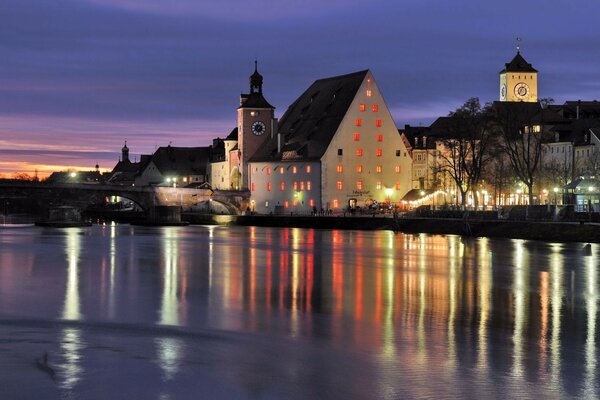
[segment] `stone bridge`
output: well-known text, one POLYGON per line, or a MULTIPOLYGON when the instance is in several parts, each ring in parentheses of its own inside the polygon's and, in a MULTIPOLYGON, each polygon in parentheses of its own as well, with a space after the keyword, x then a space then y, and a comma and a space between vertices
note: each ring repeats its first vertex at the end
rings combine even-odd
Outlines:
POLYGON ((1 182, 0 187, 0 206, 10 203, 26 203, 39 209, 45 209, 64 205, 73 206, 83 210, 91 206, 104 204, 107 197, 118 196, 136 203, 139 207, 145 211, 153 210, 155 206, 181 206, 184 211, 189 211, 200 205, 210 203, 219 205, 221 210, 225 209, 230 214, 239 214, 248 207, 250 194, 248 191, 222 191, 218 190, 146 186, 142 187, 100 184, 72 183, 51 184, 35 182, 1 182))

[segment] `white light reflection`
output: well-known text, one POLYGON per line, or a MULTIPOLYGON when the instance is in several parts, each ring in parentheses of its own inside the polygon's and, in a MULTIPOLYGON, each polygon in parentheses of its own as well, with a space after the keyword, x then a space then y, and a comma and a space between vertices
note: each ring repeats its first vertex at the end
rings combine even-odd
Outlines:
POLYGON ((514 306, 514 319, 513 344, 514 348, 513 355, 513 375, 522 381, 526 378, 523 363, 524 359, 525 337, 527 322, 528 294, 528 267, 525 261, 527 254, 523 240, 513 240, 514 246, 513 288, 514 306))
POLYGON ((116 244, 116 223, 112 220, 110 227, 110 267, 109 290, 109 294, 108 315, 111 320, 115 317, 115 280, 116 258, 117 251, 116 244))
MULTIPOLYGON (((179 314, 179 301, 177 297, 178 289, 178 263, 179 259, 178 246, 178 230, 174 229, 166 229, 163 233, 164 264, 163 267, 163 290, 158 324, 163 325, 179 325, 180 321, 179 314)), ((156 339, 158 356, 160 365, 163 371, 163 379, 166 381, 173 379, 179 370, 179 365, 182 349, 182 344, 180 339, 169 337, 161 337, 156 339)))
MULTIPOLYGON (((72 321, 77 321, 83 319, 80 308, 79 285, 79 275, 78 264, 81 251, 81 239, 78 228, 71 228, 67 230, 66 240, 67 262, 67 279, 64 305, 62 315, 62 319, 72 321)), ((62 367, 64 374, 63 380, 60 386, 71 391, 81 379, 83 372, 83 368, 81 365, 81 352, 84 347, 81 336, 81 331, 77 328, 73 328, 69 327, 62 330, 61 345, 60 345, 64 359, 62 367)))
POLYGON ((595 257, 587 256, 585 272, 587 280, 587 285, 585 293, 585 297, 587 313, 587 327, 585 347, 585 365, 586 363, 584 382, 584 386, 582 398, 594 399, 598 397, 596 384, 597 374, 596 370, 597 366, 596 351, 596 323, 598 308, 597 302, 598 298, 598 279, 597 275, 598 261, 595 257))
POLYGON ((492 256, 489 250, 489 240, 483 237, 479 242, 478 282, 479 294, 479 301, 480 315, 478 333, 478 353, 477 370, 482 377, 481 381, 488 381, 489 376, 488 353, 488 325, 492 311, 492 288, 493 284, 492 277, 492 256))
POLYGON ((551 296, 552 329, 551 333, 550 350, 551 357, 550 382, 555 392, 559 394, 560 386, 561 362, 560 340, 561 318, 561 312, 563 300, 564 270, 563 272, 564 262, 563 257, 560 251, 560 245, 553 245, 553 252, 551 256, 550 276, 551 296))

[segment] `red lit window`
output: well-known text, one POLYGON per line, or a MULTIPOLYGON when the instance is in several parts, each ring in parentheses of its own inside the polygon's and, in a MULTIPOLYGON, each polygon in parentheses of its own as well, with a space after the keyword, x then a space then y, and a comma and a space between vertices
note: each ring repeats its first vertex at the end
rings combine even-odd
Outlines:
POLYGON ((365 104, 361 104, 359 105, 359 109, 361 112, 365 112, 366 110, 366 106, 365 104))
POLYGON ((378 136, 377 134, 377 140, 378 142, 382 142, 383 139, 383 135, 379 134, 378 136))
POLYGON ((377 165, 376 167, 376 171, 377 173, 381 173, 382 171, 382 167, 381 165, 377 165))
POLYGON ((333 202, 333 206, 334 208, 338 208, 339 207, 339 203, 337 199, 334 199, 333 202))
POLYGON ((357 118, 355 122, 355 125, 359 127, 362 125, 362 120, 361 118, 357 118))
POLYGON ((342 173, 343 171, 343 165, 337 165, 337 169, 336 169, 338 173, 342 173))
POLYGON ((271 188, 272 186, 270 182, 268 182, 267 185, 267 191, 271 191, 271 188))
POLYGON ((360 141, 360 134, 358 133, 354 133, 354 141, 360 141))
POLYGON ((285 190, 285 183, 282 181, 280 184, 280 190, 283 191, 285 190))
POLYGON ((372 107, 372 111, 374 112, 378 112, 378 106, 377 104, 373 104, 372 107))
POLYGON ((377 127, 381 127, 382 125, 382 120, 380 119, 376 119, 376 125, 377 127))
POLYGON ((266 171, 266 175, 270 175, 271 173, 271 168, 269 167, 267 167, 266 171))
POLYGON ((362 148, 358 148, 356 151, 356 156, 361 157, 363 154, 363 150, 362 148))
POLYGON ((294 208, 297 207, 298 203, 298 201, 297 200, 293 200, 293 203, 292 204, 294 208))
POLYGON ((356 173, 362 173, 363 169, 362 165, 357 165, 356 171, 358 172, 356 173))
POLYGON ((311 171, 311 167, 312 166, 308 165, 306 167, 306 173, 310 173, 311 171))
POLYGON ((309 201, 309 205, 310 207, 314 207, 315 206, 315 202, 314 199, 310 199, 309 201))
POLYGON ((251 191, 255 191, 255 183, 253 183, 255 182, 251 183, 251 191))
POLYGON ((376 185, 376 189, 379 190, 381 190, 382 189, 382 185, 381 181, 377 181, 376 185))
POLYGON ((289 201, 285 200, 287 201, 284 201, 284 206, 285 208, 289 208, 289 201))
POLYGON ((337 188, 338 190, 342 190, 343 188, 343 182, 341 181, 337 181, 337 188))
POLYGON ((300 190, 303 191, 305 187, 304 182, 305 181, 301 181, 300 184, 300 190))
POLYGON ((382 155, 382 149, 380 148, 378 148, 376 152, 376 155, 379 157, 383 156, 382 155))
POLYGON ((400 183, 398 182, 395 183, 395 188, 396 190, 400 190, 400 183))
POLYGON ((298 167, 294 166, 292 168, 292 173, 295 174, 297 173, 297 168, 298 167))
POLYGON ((280 167, 280 174, 284 174, 284 167, 280 167))
POLYGON ((356 184, 357 190, 362 190, 363 188, 363 184, 362 180, 358 180, 356 184))
POLYGON ((309 192, 311 189, 311 182, 309 181, 306 182, 306 187, 309 192))
POLYGON ((372 95, 372 90, 370 89, 369 88, 366 92, 367 97, 371 97, 372 95))
POLYGON ((293 187, 296 192, 298 188, 298 182, 296 181, 293 182, 293 187))

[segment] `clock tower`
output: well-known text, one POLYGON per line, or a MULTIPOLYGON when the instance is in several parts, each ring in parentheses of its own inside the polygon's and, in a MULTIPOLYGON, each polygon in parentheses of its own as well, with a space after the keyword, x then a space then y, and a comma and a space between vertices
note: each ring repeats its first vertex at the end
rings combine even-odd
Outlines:
POLYGON ((500 101, 507 102, 538 102, 537 77, 537 71, 521 55, 519 46, 517 46, 517 54, 510 62, 505 64, 505 68, 500 73, 500 101))
POLYGON ((274 112, 275 108, 264 99, 262 87, 263 83, 263 78, 257 69, 257 61, 255 61, 255 68, 254 72, 250 77, 250 91, 246 94, 241 94, 238 110, 238 144, 239 166, 238 170, 239 178, 239 182, 234 189, 248 189, 248 181, 249 173, 248 160, 255 154, 258 149, 264 142, 273 137, 273 132, 277 131, 277 122, 274 116, 274 112))

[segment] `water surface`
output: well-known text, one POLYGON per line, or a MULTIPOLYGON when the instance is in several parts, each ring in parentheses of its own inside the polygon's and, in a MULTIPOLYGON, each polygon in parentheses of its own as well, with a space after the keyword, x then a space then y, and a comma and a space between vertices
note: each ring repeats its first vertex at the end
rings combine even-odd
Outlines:
POLYGON ((455 236, 407 235, 383 231, 375 232, 204 226, 156 228, 121 226, 62 229, 34 228, 0 230, 0 399, 194 399, 198 398, 259 399, 542 398, 595 398, 599 397, 597 334, 599 245, 542 243, 517 240, 468 239, 455 236), (55 378, 35 364, 47 352, 55 378))

